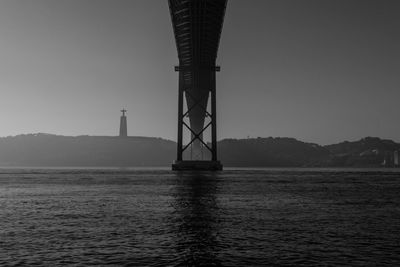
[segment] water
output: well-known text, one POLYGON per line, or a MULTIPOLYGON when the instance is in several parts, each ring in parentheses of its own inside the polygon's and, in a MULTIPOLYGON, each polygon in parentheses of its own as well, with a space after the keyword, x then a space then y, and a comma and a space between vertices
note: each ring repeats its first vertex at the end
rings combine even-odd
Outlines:
POLYGON ((164 170, 33 169, 0 169, 0 266, 86 266, 90 265, 133 266, 343 266, 400 266, 400 173, 378 171, 308 170, 232 170, 219 173, 176 173, 164 170))

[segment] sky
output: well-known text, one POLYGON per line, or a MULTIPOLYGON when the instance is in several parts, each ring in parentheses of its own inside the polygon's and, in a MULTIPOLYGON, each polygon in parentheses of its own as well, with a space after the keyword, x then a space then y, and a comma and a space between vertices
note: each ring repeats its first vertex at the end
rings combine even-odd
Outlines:
MULTIPOLYGON (((222 68, 217 75, 217 106, 218 138, 277 137, 293 137, 303 141, 317 143, 322 145, 374 136, 400 141, 400 0, 228 0, 217 62, 222 68)), ((128 134, 132 136, 152 136, 176 140, 177 128, 178 77, 173 68, 178 62, 176 48, 167 0, 0 0, 0 136, 42 132, 65 135, 118 135, 120 110, 126 107, 128 119, 128 134)))

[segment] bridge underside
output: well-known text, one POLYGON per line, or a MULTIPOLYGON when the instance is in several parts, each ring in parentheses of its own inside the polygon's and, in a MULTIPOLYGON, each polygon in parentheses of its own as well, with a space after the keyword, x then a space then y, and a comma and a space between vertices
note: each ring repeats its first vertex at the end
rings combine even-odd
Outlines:
POLYGON ((207 163, 213 169, 222 169, 222 165, 217 161, 216 118, 216 72, 219 68, 216 64, 217 55, 227 0, 169 0, 169 5, 178 53, 179 63, 175 68, 179 73, 178 120, 178 137, 177 160, 172 169, 207 169, 207 163), (189 130, 190 140, 187 144, 183 144, 183 129, 189 130), (203 140, 204 133, 211 127, 211 144, 203 140), (190 148, 190 160, 183 160, 184 152, 190 148), (209 151, 210 159, 204 160, 203 150, 209 151), (186 102, 186 111, 183 103, 186 102), (189 118, 187 123, 184 119, 189 118))

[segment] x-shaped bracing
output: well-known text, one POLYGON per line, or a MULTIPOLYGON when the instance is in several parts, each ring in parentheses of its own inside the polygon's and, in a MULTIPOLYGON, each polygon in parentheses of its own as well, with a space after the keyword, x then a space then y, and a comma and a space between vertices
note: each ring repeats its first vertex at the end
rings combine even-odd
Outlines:
MULTIPOLYGON (((212 152, 212 148, 211 148, 202 140, 201 136, 204 131, 211 125, 212 125, 212 121, 211 121, 198 133, 194 132, 187 123, 186 123, 182 120, 182 124, 191 132, 193 136, 191 140, 182 150, 183 153, 196 139, 200 141, 210 152, 212 152)), ((197 106, 198 106, 205 111, 206 115, 207 116, 211 118, 212 118, 212 116, 203 105, 200 104, 204 97, 203 95, 201 99, 195 99, 186 89, 185 91, 186 95, 187 95, 195 101, 194 104, 190 107, 188 109, 182 116, 182 119, 186 116, 188 115, 191 110, 192 110, 197 106)))

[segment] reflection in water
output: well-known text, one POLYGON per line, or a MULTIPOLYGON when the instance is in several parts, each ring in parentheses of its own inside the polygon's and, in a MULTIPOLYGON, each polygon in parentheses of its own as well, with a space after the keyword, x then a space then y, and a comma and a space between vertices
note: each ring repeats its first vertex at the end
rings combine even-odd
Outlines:
POLYGON ((217 203, 218 183, 218 176, 214 173, 177 173, 176 190, 173 203, 175 211, 173 227, 175 228, 176 236, 176 248, 181 266, 221 266, 220 262, 217 260, 218 234, 218 207, 217 203))

